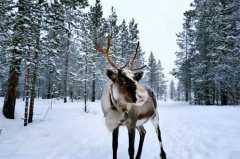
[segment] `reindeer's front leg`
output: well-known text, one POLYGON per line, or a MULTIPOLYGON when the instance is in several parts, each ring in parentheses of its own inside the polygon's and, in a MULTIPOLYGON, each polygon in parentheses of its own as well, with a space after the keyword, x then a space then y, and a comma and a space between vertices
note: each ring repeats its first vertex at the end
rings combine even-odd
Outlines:
POLYGON ((135 127, 133 128, 134 127, 130 127, 128 128, 129 142, 129 146, 128 150, 129 156, 130 159, 134 159, 134 150, 135 136, 135 127))
POLYGON ((117 153, 118 145, 118 141, 119 127, 118 127, 114 129, 112 135, 112 145, 113 155, 113 159, 117 159, 117 153))
POLYGON ((140 139, 139 143, 138 150, 136 157, 136 159, 140 159, 141 157, 143 145, 146 132, 145 128, 142 126, 138 127, 137 130, 138 130, 140 135, 140 139))

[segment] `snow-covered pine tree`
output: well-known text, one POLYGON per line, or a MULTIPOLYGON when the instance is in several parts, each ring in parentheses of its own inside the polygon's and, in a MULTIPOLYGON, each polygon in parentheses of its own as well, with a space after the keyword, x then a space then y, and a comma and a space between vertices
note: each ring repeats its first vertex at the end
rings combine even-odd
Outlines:
POLYGON ((11 37, 12 25, 11 25, 15 18, 16 17, 12 16, 13 8, 15 4, 11 1, 13 0, 2 0, 0 3, 0 44, 0 96, 2 97, 4 96, 6 91, 7 81, 9 70, 9 62, 10 50, 8 49, 9 43, 10 42, 9 39, 11 37))
POLYGON ((237 22, 239 22, 237 13, 239 9, 239 4, 237 5, 236 1, 221 1, 218 5, 218 11, 220 14, 216 19, 217 31, 214 35, 216 42, 216 49, 215 51, 217 55, 216 56, 215 78, 216 89, 218 90, 219 100, 222 105, 233 104, 238 104, 236 95, 238 91, 239 79, 238 75, 239 73, 239 69, 235 69, 239 67, 239 51, 237 47, 239 42, 237 38, 238 34, 237 22))
POLYGON ((43 4, 44 0, 39 0, 39 1, 34 3, 33 6, 32 21, 32 25, 31 27, 34 33, 32 39, 33 37, 34 43, 33 48, 34 48, 32 53, 33 53, 32 57, 31 68, 31 73, 32 77, 31 82, 30 95, 29 112, 28 119, 28 123, 32 123, 33 119, 34 106, 34 102, 36 94, 36 87, 38 71, 39 58, 39 54, 41 51, 40 41, 41 31, 42 16, 43 8, 43 4))
POLYGON ((65 61, 66 41, 67 37, 65 25, 65 14, 64 5, 61 3, 56 2, 54 3, 46 6, 46 15, 44 18, 44 24, 43 28, 45 33, 42 41, 43 51, 42 64, 43 68, 42 73, 42 83, 44 87, 42 87, 43 93, 44 98, 51 99, 49 98, 56 97, 63 97, 64 92, 63 89, 64 88, 63 83, 65 61))
POLYGON ((175 72, 178 79, 184 84, 185 90, 187 90, 185 80, 188 75, 185 73, 190 72, 190 93, 192 90, 194 97, 194 102, 197 104, 204 104, 208 105, 213 104, 220 104, 224 105, 229 104, 235 104, 239 103, 239 53, 239 1, 235 0, 228 1, 210 0, 201 0, 199 1, 195 1, 191 4, 193 9, 185 13, 185 19, 183 27, 183 31, 178 37, 178 42, 180 50, 177 54, 177 62, 178 68, 175 72), (188 60, 184 60, 184 55, 188 50, 188 60), (190 61, 188 66, 185 61, 190 61), (187 72, 185 68, 191 68, 187 72), (188 46, 189 50, 186 46, 188 46))
POLYGON ((183 96, 187 95, 185 93, 185 89, 182 83, 180 81, 177 83, 176 94, 176 100, 178 101, 182 101, 186 99, 184 99, 185 97, 183 96))
MULTIPOLYGON (((91 99, 100 98, 105 81, 102 69, 106 67, 106 63, 102 56, 96 53, 95 47, 97 43, 104 47, 106 44, 106 34, 112 35, 113 45, 112 49, 114 62, 115 61, 121 65, 126 63, 135 51, 137 42, 139 41, 139 31, 134 18, 128 25, 124 20, 122 24, 118 25, 117 20, 117 14, 114 8, 112 8, 112 13, 106 20, 102 16, 102 8, 99 0, 97 0, 95 5, 91 7, 89 12, 85 14, 81 12, 81 8, 87 5, 86 0, 68 1, 69 0, 53 1, 48 1, 43 0, 35 1, 29 1, 25 0, 17 1, 11 1, 5 0, 0 2, 1 12, 0 18, 1 20, 0 24, 1 30, 0 38, 1 44, 0 49, 1 53, 0 58, 1 63, 0 67, 5 69, 0 71, 1 84, 1 94, 5 94, 6 84, 7 79, 5 75, 9 73, 11 67, 5 68, 14 64, 16 73, 15 84, 15 88, 19 87, 14 95, 24 96, 24 88, 29 88, 27 98, 31 99, 27 106, 30 106, 28 115, 28 122, 32 122, 34 109, 34 99, 36 96, 46 98, 58 97, 67 99, 68 96, 78 99, 86 94, 91 95, 91 99), (13 61, 17 60, 17 66, 13 61), (98 80, 94 79, 98 76, 98 80), (28 78, 28 82, 24 81, 28 78), (16 82, 19 78, 20 82, 16 82), (28 34, 25 33, 28 29, 28 34)), ((143 52, 139 46, 139 53, 135 66, 144 64, 143 52)))
MULTIPOLYGON (((133 19, 129 22, 128 29, 129 36, 128 39, 128 49, 127 54, 125 58, 128 60, 132 58, 134 52, 135 52, 137 45, 137 44, 139 41, 139 31, 137 23, 136 23, 134 18, 131 18, 133 19)), ((144 60, 143 55, 144 57, 144 51, 142 51, 141 46, 140 44, 137 56, 133 66, 134 68, 138 68, 144 65, 144 60)))
POLYGON ((89 97, 90 93, 91 87, 89 87, 91 84, 92 76, 90 70, 92 61, 94 54, 93 54, 95 46, 92 42, 90 30, 90 24, 89 15, 87 14, 83 14, 82 16, 79 24, 80 28, 79 32, 77 34, 77 39, 78 39, 80 44, 79 51, 79 60, 81 61, 77 62, 81 65, 80 68, 81 68, 78 73, 78 77, 80 84, 80 89, 79 97, 83 97, 85 102, 85 113, 87 110, 87 99, 91 98, 89 97))
POLYGON ((24 57, 24 53, 30 51, 29 48, 30 48, 29 44, 32 41, 28 38, 32 35, 29 32, 31 21, 31 1, 27 0, 19 0, 17 3, 17 7, 16 18, 13 25, 13 34, 12 34, 9 46, 9 50, 11 50, 10 72, 9 73, 7 92, 6 93, 3 108, 3 113, 5 117, 10 119, 14 119, 15 105, 16 104, 17 90, 19 78, 20 70, 20 66, 21 62, 24 57))
POLYGON ((173 80, 171 80, 169 87, 169 91, 171 101, 172 100, 176 100, 176 89, 175 84, 173 80))
POLYGON ((183 30, 181 33, 177 34, 177 43, 179 47, 179 51, 176 52, 177 59, 176 62, 177 67, 178 65, 178 69, 175 73, 176 77, 180 80, 183 85, 184 83, 185 97, 185 101, 191 101, 191 59, 193 56, 195 52, 195 39, 194 35, 195 33, 193 28, 194 20, 194 11, 191 11, 191 10, 184 13, 185 19, 184 18, 183 30))
POLYGON ((165 76, 163 72, 163 68, 160 60, 158 60, 157 65, 157 72, 158 80, 157 85, 158 83, 157 89, 157 93, 156 91, 157 95, 157 98, 163 100, 164 98, 164 96, 167 92, 167 84, 166 86, 167 80, 166 82, 165 76))
POLYGON ((73 34, 73 29, 75 28, 76 30, 75 21, 79 19, 76 19, 77 16, 78 18, 78 13, 76 12, 79 12, 81 8, 85 7, 87 5, 87 1, 86 0, 76 1, 70 1, 66 0, 62 2, 64 9, 64 23, 66 34, 65 39, 66 37, 65 44, 66 45, 64 51, 65 52, 64 59, 65 59, 64 64, 63 83, 63 92, 64 100, 65 104, 67 102, 69 78, 70 74, 69 73, 69 59, 71 55, 71 46, 73 34))
POLYGON ((146 80, 148 86, 153 90, 154 90, 155 93, 157 93, 160 83, 159 82, 159 72, 157 62, 153 54, 153 52, 151 52, 148 59, 147 69, 146 76, 147 79, 146 80))
MULTIPOLYGON (((95 5, 90 7, 89 18, 90 25, 89 26, 90 34, 92 42, 94 46, 95 49, 96 47, 97 44, 103 45, 103 41, 105 41, 103 31, 102 29, 105 29, 101 26, 104 24, 102 7, 100 0, 96 0, 95 5)), ((96 56, 92 56, 92 66, 91 70, 92 74, 92 82, 91 97, 91 101, 94 102, 96 97, 96 72, 97 66, 96 68, 96 63, 100 57, 101 56, 97 54, 96 50, 92 50, 91 54, 95 55, 96 56)))
POLYGON ((111 9, 111 13, 107 20, 108 25, 108 29, 107 31, 110 36, 111 36, 112 40, 111 55, 113 56, 112 58, 116 63, 120 63, 118 62, 122 59, 117 59, 121 56, 119 56, 120 51, 119 40, 120 42, 119 35, 119 26, 117 24, 117 19, 118 21, 116 11, 113 6, 111 9))
POLYGON ((125 20, 123 20, 119 27, 119 32, 120 48, 121 49, 120 52, 122 61, 121 62, 122 65, 126 64, 128 62, 128 58, 126 57, 128 57, 129 47, 130 46, 129 41, 129 33, 127 25, 125 20))
POLYGON ((45 32, 43 40, 42 39, 44 53, 42 59, 43 65, 44 65, 42 73, 43 81, 41 82, 46 84, 46 88, 43 87, 42 90, 47 90, 42 94, 47 98, 52 98, 52 96, 58 97, 63 96, 65 103, 67 98, 69 89, 68 90, 69 80, 76 74, 69 71, 72 64, 68 62, 72 59, 72 55, 79 52, 71 49, 75 44, 72 42, 75 42, 74 37, 75 39, 76 30, 80 28, 78 27, 81 14, 81 9, 87 5, 86 1, 84 0, 82 1, 73 1, 71 2, 67 1, 63 1, 60 3, 56 2, 50 6, 46 6, 46 15, 44 18, 44 32, 45 32), (47 76, 49 78, 44 78, 47 76))

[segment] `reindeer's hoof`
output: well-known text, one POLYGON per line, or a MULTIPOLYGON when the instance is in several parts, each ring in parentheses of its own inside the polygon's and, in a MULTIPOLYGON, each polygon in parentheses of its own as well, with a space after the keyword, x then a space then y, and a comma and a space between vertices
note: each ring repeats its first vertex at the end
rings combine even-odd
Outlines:
POLYGON ((141 156, 137 155, 135 159, 141 159, 141 156))
POLYGON ((163 150, 160 154, 160 159, 167 159, 166 154, 163 150))

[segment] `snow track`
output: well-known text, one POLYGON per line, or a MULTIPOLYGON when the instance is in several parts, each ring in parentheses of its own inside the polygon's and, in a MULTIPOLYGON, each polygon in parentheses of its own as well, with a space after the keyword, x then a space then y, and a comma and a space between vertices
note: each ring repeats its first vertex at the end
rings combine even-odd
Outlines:
MULTIPOLYGON (((24 127, 22 118, 24 107, 24 103, 19 100, 16 109, 16 120, 12 121, 3 118, 2 114, 0 114, 0 129, 2 129, 0 136, 0 159, 104 159, 111 159, 111 133, 106 129, 99 102, 93 103, 89 103, 89 113, 83 113, 83 103, 78 102, 63 104, 62 101, 54 101, 53 106, 45 120, 41 120, 43 116, 50 104, 49 100, 37 100, 36 107, 36 113, 34 123, 24 127)), ((190 106, 184 103, 166 102, 159 102, 160 125, 162 133, 163 144, 168 157, 168 159, 240 159, 240 107, 210 107, 190 106)), ((159 159, 159 147, 154 129, 150 122, 146 126, 147 132, 143 149, 142 159, 159 159)), ((128 158, 128 136, 125 128, 121 128, 120 133, 118 155, 120 159, 124 159, 128 158)), ((136 139, 136 152, 139 138, 137 134, 136 139)), ((3 99, 0 99, 0 106, 2 106, 3 99)))

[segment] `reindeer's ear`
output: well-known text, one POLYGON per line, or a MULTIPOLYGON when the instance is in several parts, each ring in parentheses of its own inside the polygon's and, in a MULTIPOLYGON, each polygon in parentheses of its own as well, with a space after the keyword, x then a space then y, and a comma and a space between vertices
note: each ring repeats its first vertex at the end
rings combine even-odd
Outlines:
POLYGON ((139 72, 134 73, 134 80, 138 81, 141 80, 144 74, 145 73, 141 71, 139 72))
POLYGON ((106 74, 110 80, 113 80, 111 81, 115 82, 117 78, 117 72, 116 74, 113 70, 107 69, 106 74))

